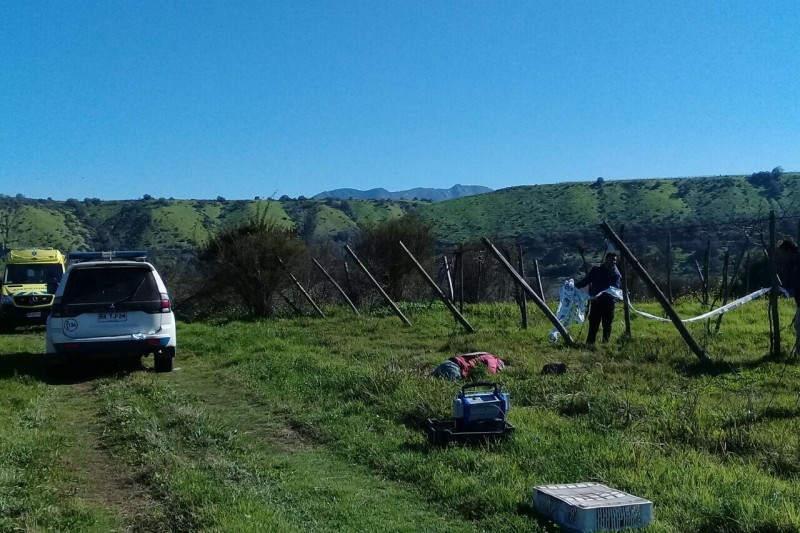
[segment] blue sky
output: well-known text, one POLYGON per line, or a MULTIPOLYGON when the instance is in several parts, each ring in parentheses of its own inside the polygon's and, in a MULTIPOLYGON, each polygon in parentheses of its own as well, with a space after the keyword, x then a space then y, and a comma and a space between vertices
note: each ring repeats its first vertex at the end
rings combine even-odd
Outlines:
POLYGON ((600 1, 345 1, 42 1, 10 0, 0 3, 0 193, 31 197, 125 199, 149 194, 155 197, 248 199, 257 196, 309 196, 335 188, 402 190, 417 187, 447 188, 457 183, 497 188, 558 182, 751 173, 781 165, 787 172, 800 169, 800 1, 600 1))

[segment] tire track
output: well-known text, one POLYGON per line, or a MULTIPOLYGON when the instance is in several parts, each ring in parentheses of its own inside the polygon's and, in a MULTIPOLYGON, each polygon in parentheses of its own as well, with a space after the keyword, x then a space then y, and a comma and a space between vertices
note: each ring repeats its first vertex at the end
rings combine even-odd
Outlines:
POLYGON ((101 403, 95 385, 90 381, 63 385, 58 387, 57 400, 65 430, 71 437, 71 447, 62 454, 61 466, 73 474, 75 485, 63 488, 71 497, 85 501, 92 506, 104 508, 117 517, 125 531, 130 531, 159 505, 150 495, 146 486, 141 483, 138 475, 120 458, 114 457, 102 444, 105 429, 100 416, 101 403))

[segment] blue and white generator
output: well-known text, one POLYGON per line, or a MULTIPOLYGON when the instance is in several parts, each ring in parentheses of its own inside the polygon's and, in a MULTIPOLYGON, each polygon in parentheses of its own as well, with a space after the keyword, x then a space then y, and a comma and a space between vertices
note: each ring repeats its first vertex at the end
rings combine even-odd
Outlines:
POLYGON ((502 383, 484 382, 475 382, 464 385, 453 402, 453 417, 448 419, 428 419, 428 424, 425 429, 429 442, 435 445, 446 445, 451 442, 472 443, 482 443, 504 439, 513 434, 515 429, 506 419, 510 404, 510 395, 506 392, 502 392, 502 383))
POLYGON ((497 428, 504 428, 506 424, 506 418, 510 405, 510 395, 506 392, 502 392, 502 384, 482 381, 464 385, 456 397, 453 404, 453 417, 456 431, 465 432, 473 432, 490 431, 497 428), (484 389, 488 387, 492 390, 469 390, 472 389, 484 389))

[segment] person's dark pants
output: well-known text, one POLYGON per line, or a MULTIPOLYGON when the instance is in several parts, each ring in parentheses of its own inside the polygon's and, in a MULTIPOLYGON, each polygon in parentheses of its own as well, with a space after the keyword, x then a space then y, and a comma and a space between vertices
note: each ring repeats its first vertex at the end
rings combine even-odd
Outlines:
POLYGON ((590 309, 588 318, 589 322, 589 326, 587 340, 587 344, 594 344, 601 322, 603 327, 603 342, 608 342, 610 338, 614 315, 615 301, 609 294, 602 294, 591 302, 590 309))

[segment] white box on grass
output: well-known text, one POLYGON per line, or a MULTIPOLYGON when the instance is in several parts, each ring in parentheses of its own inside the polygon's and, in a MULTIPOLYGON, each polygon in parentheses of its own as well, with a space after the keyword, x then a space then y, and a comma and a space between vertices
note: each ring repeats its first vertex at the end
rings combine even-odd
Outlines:
POLYGON ((566 529, 573 532, 614 531, 623 529, 644 527, 651 522, 653 515, 653 503, 647 500, 609 487, 600 483, 587 482, 583 483, 544 485, 535 487, 533 491, 533 502, 538 512, 550 518, 566 529))

